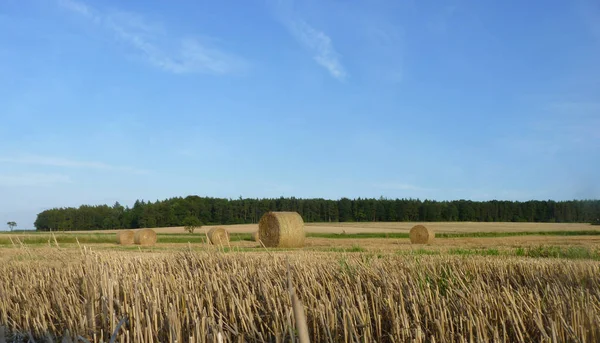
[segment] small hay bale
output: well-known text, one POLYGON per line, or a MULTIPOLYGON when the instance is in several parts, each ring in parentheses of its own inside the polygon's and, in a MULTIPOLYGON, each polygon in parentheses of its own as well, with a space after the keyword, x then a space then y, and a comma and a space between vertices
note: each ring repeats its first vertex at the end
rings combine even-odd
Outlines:
POLYGON ((228 244, 229 240, 229 234, 227 230, 221 227, 213 227, 208 231, 207 235, 209 240, 211 244, 216 245, 223 245, 228 244))
POLYGON ((296 212, 268 212, 262 216, 259 222, 259 228, 258 235, 263 244, 267 247, 281 247, 286 248, 303 247, 305 239, 304 223, 302 217, 296 212))
POLYGON ((252 240, 256 242, 259 242, 260 241, 259 237, 259 233, 258 231, 256 232, 252 232, 251 237, 252 235, 252 240))
POLYGON ((416 225, 410 230, 409 234, 410 240, 412 244, 431 244, 435 238, 435 234, 432 229, 430 229, 422 225, 416 225))
POLYGON ((157 241, 157 235, 155 231, 151 229, 143 229, 135 231, 134 240, 135 244, 142 245, 154 245, 157 241))
POLYGON ((135 235, 134 231, 130 230, 125 230, 117 232, 116 237, 117 244, 124 245, 133 245, 134 243, 134 235, 135 235))

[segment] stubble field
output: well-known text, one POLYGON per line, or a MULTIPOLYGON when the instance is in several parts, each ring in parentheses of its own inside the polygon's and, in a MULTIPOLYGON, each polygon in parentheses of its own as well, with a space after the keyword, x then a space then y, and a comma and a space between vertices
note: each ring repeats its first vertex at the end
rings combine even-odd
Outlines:
POLYGON ((0 341, 70 341, 110 342, 113 332, 117 342, 262 342, 296 342, 299 337, 288 286, 290 280, 303 306, 309 335, 313 342, 509 342, 524 341, 547 342, 600 342, 600 233, 592 226, 583 224, 429 223, 439 237, 430 245, 411 245, 406 235, 413 223, 323 224, 306 224, 308 238, 303 249, 266 249, 248 238, 256 225, 229 226, 233 241, 223 248, 204 244, 205 227, 192 235, 179 228, 159 229, 159 243, 153 247, 122 247, 114 244, 114 233, 0 234, 0 341))
MULTIPOLYGON (((349 223, 305 223, 305 231, 309 233, 345 233, 349 234, 358 233, 407 233, 414 225, 421 224, 431 228, 437 233, 468 233, 491 232, 544 232, 567 231, 577 231, 594 230, 589 224, 579 223, 523 223, 501 222, 383 222, 353 222, 349 223)), ((235 233, 250 233, 256 231, 258 224, 243 224, 239 225, 218 225, 225 228, 230 232, 235 233)), ((168 234, 185 234, 186 232, 183 227, 167 227, 165 228, 153 228, 157 233, 168 234)), ((104 233, 117 232, 114 230, 100 230, 96 231, 85 231, 92 233, 104 233)), ((203 232, 213 227, 209 225, 198 230, 198 232, 203 232)), ((74 233, 82 233, 75 231, 74 233)))

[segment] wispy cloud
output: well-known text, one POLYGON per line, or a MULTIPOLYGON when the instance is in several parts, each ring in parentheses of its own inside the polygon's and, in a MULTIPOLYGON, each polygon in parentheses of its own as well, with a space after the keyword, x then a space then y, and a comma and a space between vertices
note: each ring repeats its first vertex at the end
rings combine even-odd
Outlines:
POLYGON ((247 69, 247 61, 233 54, 228 53, 211 45, 201 42, 194 38, 172 37, 163 29, 162 25, 148 22, 142 15, 122 11, 110 12, 104 12, 94 8, 82 2, 71 0, 59 0, 58 3, 60 7, 82 17, 112 33, 115 37, 124 42, 144 56, 149 63, 163 70, 176 74, 195 73, 222 74, 235 74, 240 73, 247 69))
POLYGON ((75 1, 69 0, 59 0, 59 5, 64 8, 77 13, 91 18, 95 16, 94 15, 92 11, 86 4, 75 1))
POLYGON ((70 176, 59 174, 30 173, 24 174, 14 175, 0 174, 0 187, 11 187, 34 186, 46 186, 54 184, 67 183, 71 182, 70 176))
POLYGON ((335 49, 333 45, 332 40, 326 33, 315 28, 296 14, 293 9, 294 5, 293 0, 266 0, 267 6, 271 9, 276 20, 280 22, 300 44, 312 54, 315 62, 324 68, 335 78, 341 80, 345 79, 348 75, 340 60, 340 55, 335 49))
POLYGON ((347 74, 339 59, 340 55, 336 51, 333 46, 331 38, 323 32, 315 29, 307 23, 301 20, 289 20, 286 25, 295 38, 314 54, 314 60, 323 67, 334 77, 338 79, 345 79, 347 74))
POLYGON ((0 163, 16 164, 35 165, 57 167, 69 168, 90 169, 110 171, 131 173, 134 174, 147 174, 148 170, 139 169, 126 166, 117 166, 95 161, 80 161, 57 157, 49 156, 27 155, 21 155, 23 156, 9 157, 0 157, 0 163))

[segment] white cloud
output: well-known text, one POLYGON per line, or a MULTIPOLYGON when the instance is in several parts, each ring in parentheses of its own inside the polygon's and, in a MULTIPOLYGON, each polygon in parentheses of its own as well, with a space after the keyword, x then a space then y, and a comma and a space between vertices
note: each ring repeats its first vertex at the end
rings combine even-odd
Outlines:
POLYGON ((30 173, 26 173, 24 174, 14 175, 0 174, 0 187, 10 187, 33 186, 46 186, 54 184, 63 183, 70 183, 71 181, 70 177, 66 175, 58 174, 30 173))
POLYGON ((92 11, 86 4, 75 1, 69 0, 59 0, 59 5, 64 8, 71 11, 75 12, 81 15, 83 15, 87 17, 94 17, 94 15, 92 11))
POLYGON ((340 61, 340 56, 334 48, 331 38, 325 33, 316 29, 300 18, 294 12, 294 4, 292 0, 266 0, 267 5, 271 10, 276 20, 280 22, 300 44, 314 55, 313 57, 316 63, 323 67, 334 77, 340 80, 346 79, 347 75, 345 69, 340 61))
POLYGON ((204 44, 193 38, 172 37, 167 34, 160 24, 149 23, 144 17, 138 14, 120 11, 105 13, 95 9, 83 3, 72 0, 59 0, 59 5, 63 8, 88 19, 94 23, 113 33, 118 39, 126 43, 144 56, 150 64, 163 70, 177 74, 192 73, 233 74, 243 72, 248 64, 241 58, 223 51, 215 47, 204 44))
POLYGON ((110 171, 125 172, 135 174, 147 174, 148 171, 141 169, 134 168, 126 166, 116 166, 107 164, 102 162, 90 161, 77 161, 58 157, 31 155, 23 155, 16 157, 0 157, 0 163, 15 164, 37 165, 46 166, 70 168, 93 169, 110 171))
POLYGON ((339 55, 334 48, 330 37, 324 33, 315 29, 304 21, 299 20, 297 21, 289 21, 287 25, 290 31, 294 36, 301 43, 314 54, 314 58, 317 63, 326 69, 334 77, 338 79, 344 79, 347 75, 346 71, 339 60, 339 55))

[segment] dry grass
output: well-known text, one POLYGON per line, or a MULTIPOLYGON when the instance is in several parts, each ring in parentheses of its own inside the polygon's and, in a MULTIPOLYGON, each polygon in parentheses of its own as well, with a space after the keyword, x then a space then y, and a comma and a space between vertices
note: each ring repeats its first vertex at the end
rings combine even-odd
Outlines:
POLYGON ((295 291, 304 305, 309 333, 313 342, 392 341, 439 342, 498 341, 544 342, 559 341, 595 342, 600 340, 600 264, 596 262, 535 259, 433 256, 410 256, 305 252, 284 253, 222 254, 217 251, 173 253, 100 252, 48 249, 14 253, 0 262, 0 323, 7 325, 9 334, 59 340, 65 331, 99 342, 106 342, 122 318, 128 318, 118 336, 121 342, 151 342, 168 341, 213 342, 220 333, 228 341, 288 341, 296 334, 286 274, 288 254, 295 291))

